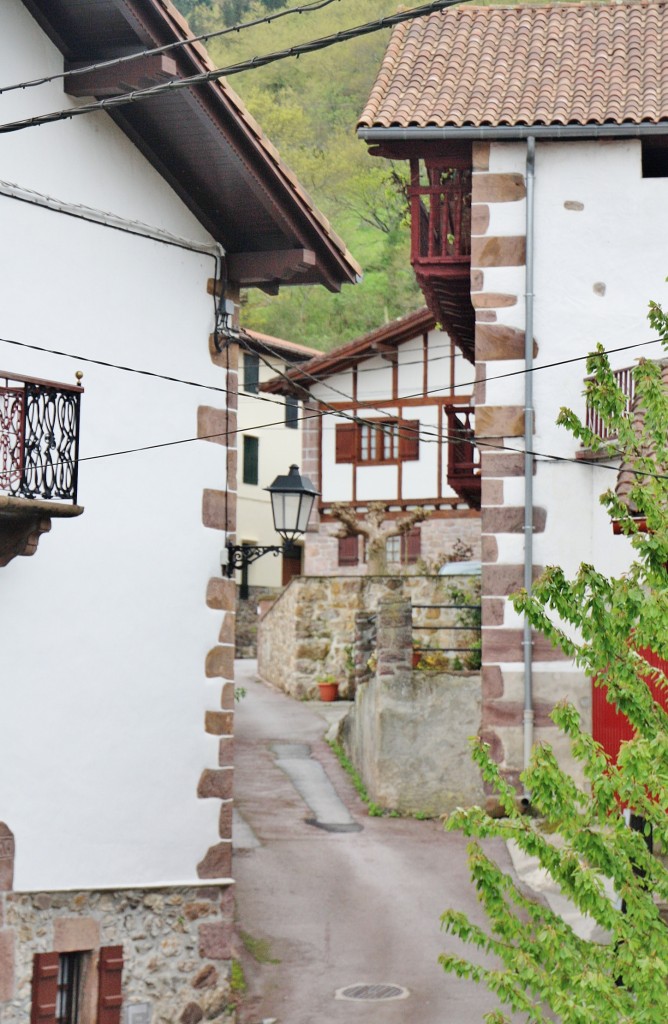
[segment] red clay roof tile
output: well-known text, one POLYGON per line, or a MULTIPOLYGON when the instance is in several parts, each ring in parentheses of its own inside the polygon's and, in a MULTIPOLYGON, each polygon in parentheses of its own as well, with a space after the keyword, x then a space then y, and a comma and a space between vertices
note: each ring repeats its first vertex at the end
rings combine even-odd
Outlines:
POLYGON ((581 4, 499 7, 456 7, 395 27, 386 54, 358 127, 418 127, 630 123, 668 121, 668 2, 641 2, 614 4, 581 4))

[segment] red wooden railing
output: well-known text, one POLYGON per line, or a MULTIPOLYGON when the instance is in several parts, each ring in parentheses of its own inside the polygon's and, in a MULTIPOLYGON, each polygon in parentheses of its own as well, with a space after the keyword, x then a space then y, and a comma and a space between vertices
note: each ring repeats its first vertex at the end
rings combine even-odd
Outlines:
POLYGON ((447 425, 448 465, 447 481, 449 485, 474 508, 480 508, 481 479, 480 474, 480 452, 474 441, 474 407, 469 406, 446 407, 447 425))
POLYGON ((471 243, 471 171, 426 165, 427 183, 421 181, 419 160, 411 160, 411 182, 408 188, 408 193, 411 211, 411 257, 413 263, 454 264, 470 261, 471 243))
MULTIPOLYGON (((633 367, 628 367, 613 371, 614 378, 617 384, 621 389, 626 397, 626 412, 629 413, 634 397, 634 388, 633 367)), ((606 427, 598 413, 587 404, 586 415, 586 426, 600 436, 604 440, 616 436, 615 432, 606 427)))

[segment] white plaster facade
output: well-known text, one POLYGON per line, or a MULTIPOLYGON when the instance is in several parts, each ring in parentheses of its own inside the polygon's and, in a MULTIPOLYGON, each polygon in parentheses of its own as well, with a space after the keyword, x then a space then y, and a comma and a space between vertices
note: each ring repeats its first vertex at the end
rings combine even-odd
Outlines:
MULTIPOLYGON (((198 403, 224 404, 224 395, 41 352, 1 344, 3 369, 44 379, 74 382, 74 371, 83 370, 79 498, 86 512, 72 522, 56 521, 34 558, 13 560, 1 573, 2 711, 0 718, 0 817, 10 823, 16 839, 15 888, 22 889, 141 884, 192 879, 203 852, 217 837, 218 802, 197 799, 196 786, 203 768, 216 766, 218 738, 203 732, 204 712, 220 706, 220 679, 205 679, 204 659, 216 636, 218 614, 204 605, 206 578, 219 574, 219 536, 202 524, 202 489, 225 487, 225 447, 196 440, 198 403), (113 454, 156 445, 134 454, 113 454)), ((207 349, 214 317, 206 279, 213 277, 214 259, 0 196, 3 245, 0 254, 2 338, 224 387, 207 349)), ((0 136, 1 178, 72 203, 82 203, 202 242, 214 241, 105 113, 0 136)), ((3 3, 0 59, 5 83, 62 71, 62 57, 18 0, 3 3)), ((6 94, 2 107, 5 121, 75 104, 58 81, 34 90, 6 94)))
MULTIPOLYGON (((290 370, 297 356, 303 361, 318 353, 313 350, 252 332, 249 336, 255 352, 240 351, 238 422, 239 435, 238 516, 237 542, 259 545, 280 545, 281 541, 274 529, 269 492, 265 490, 279 474, 287 473, 291 464, 301 465, 304 408, 300 401, 296 410, 297 423, 295 427, 286 425, 286 403, 285 398, 248 392, 244 387, 244 361, 246 355, 255 356, 257 361, 259 384, 290 370), (258 484, 251 484, 244 482, 244 436, 258 439, 258 484)), ((283 556, 269 554, 250 565, 248 571, 248 585, 257 588, 279 588, 282 584, 283 556)), ((237 573, 238 581, 242 573, 237 573)))

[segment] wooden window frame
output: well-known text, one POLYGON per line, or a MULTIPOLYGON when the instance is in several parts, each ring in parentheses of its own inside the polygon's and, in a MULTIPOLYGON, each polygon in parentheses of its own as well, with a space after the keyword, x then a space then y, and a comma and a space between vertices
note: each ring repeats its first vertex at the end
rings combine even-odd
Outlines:
POLYGON ((242 483, 251 486, 259 486, 259 439, 251 435, 243 435, 242 450, 242 483), (250 452, 254 447, 254 456, 250 458, 250 452), (250 469, 254 468, 255 472, 251 474, 250 469), (252 475, 255 479, 247 479, 252 475), (254 441, 254 446, 249 443, 254 441))
POLYGON ((420 425, 418 420, 407 420, 396 417, 379 418, 360 423, 337 424, 335 438, 335 463, 353 463, 360 466, 381 465, 398 465, 403 462, 419 460, 419 441, 420 425), (389 447, 386 429, 392 428, 389 447))
POLYGON ((285 427, 292 429, 298 429, 299 425, 299 399, 293 395, 285 395, 285 427))
POLYGON ((244 392, 250 394, 257 394, 259 390, 259 381, 260 367, 259 356, 255 353, 244 351, 243 356, 243 364, 242 387, 244 392))
POLYGON ((103 946, 97 950, 83 950, 37 953, 33 958, 32 990, 30 1016, 30 1024, 120 1024, 122 1005, 123 946, 103 946), (97 954, 97 995, 95 1000, 95 985, 93 968, 97 954), (65 969, 69 969, 69 981, 64 979, 65 969), (72 985, 76 985, 76 995, 72 989, 72 985))

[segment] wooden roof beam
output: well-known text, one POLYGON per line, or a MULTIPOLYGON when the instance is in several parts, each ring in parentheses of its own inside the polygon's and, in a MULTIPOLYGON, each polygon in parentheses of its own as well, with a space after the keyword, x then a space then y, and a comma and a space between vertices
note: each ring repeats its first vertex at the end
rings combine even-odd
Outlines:
MULTIPOLYGON (((79 98, 93 96, 97 98, 105 98, 119 95, 139 89, 149 88, 179 77, 176 61, 172 58, 163 54, 158 54, 122 64, 69 76, 65 80, 65 90, 68 95, 79 98)), ((66 72, 88 66, 86 63, 67 63, 65 67, 66 72)))
POLYGON ((293 249, 246 253, 226 253, 226 260, 228 279, 243 287, 255 286, 264 289, 277 288, 280 283, 292 280, 296 276, 316 267, 316 255, 314 251, 306 249, 293 249))

